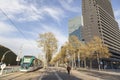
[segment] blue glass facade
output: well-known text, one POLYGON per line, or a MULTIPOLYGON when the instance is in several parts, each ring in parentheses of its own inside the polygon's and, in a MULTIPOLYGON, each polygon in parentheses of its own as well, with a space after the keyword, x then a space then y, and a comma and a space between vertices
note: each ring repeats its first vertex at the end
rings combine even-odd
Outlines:
POLYGON ((83 39, 82 36, 82 17, 76 17, 74 18, 69 20, 68 25, 69 30, 68 28, 69 32, 69 36, 74 35, 77 37, 79 37, 77 38, 81 41, 83 39))

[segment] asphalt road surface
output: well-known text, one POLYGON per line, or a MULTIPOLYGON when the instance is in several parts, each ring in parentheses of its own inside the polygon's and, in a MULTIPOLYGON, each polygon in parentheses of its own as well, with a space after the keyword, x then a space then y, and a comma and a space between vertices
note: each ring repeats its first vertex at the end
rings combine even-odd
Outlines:
POLYGON ((120 80, 120 74, 114 74, 114 72, 112 73, 113 72, 107 73, 105 73, 97 71, 92 71, 88 70, 90 71, 84 70, 83 70, 78 71, 82 73, 83 74, 87 74, 85 75, 96 77, 102 80, 120 80))
POLYGON ((32 72, 22 73, 24 72, 17 72, 13 73, 3 76, 0 77, 0 80, 82 80, 74 76, 67 74, 68 73, 64 70, 62 70, 54 68, 48 68, 46 69, 40 69, 36 71, 32 72))
POLYGON ((69 74, 71 75, 67 74, 67 72, 65 68, 59 68, 52 67, 45 69, 41 69, 31 72, 24 73, 22 72, 16 72, 1 76, 0 75, 0 80, 120 80, 120 76, 118 72, 118 74, 113 74, 105 73, 97 71, 95 72, 88 70, 89 71, 85 70, 76 71, 78 70, 72 70, 71 74, 69 74))

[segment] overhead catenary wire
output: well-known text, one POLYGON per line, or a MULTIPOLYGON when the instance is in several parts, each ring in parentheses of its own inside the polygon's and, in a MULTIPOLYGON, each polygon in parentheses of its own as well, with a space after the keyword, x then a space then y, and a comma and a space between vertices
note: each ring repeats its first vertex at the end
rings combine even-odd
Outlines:
POLYGON ((17 30, 23 37, 26 41, 29 41, 32 46, 34 46, 26 37, 24 34, 18 27, 11 19, 12 18, 9 18, 7 14, 0 8, 0 12, 1 11, 3 15, 7 17, 9 21, 17 30))
POLYGON ((17 26, 15 23, 14 25, 14 23, 3 10, 0 8, 0 9, 4 16, 5 15, 7 17, 10 22, 21 34, 26 40, 28 40, 23 33, 17 26))

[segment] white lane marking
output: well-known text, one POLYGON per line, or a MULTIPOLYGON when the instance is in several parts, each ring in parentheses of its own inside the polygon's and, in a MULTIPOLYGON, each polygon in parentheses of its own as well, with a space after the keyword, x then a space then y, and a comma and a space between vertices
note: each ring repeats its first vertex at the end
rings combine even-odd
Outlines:
POLYGON ((43 80, 41 79, 43 78, 45 74, 47 74, 45 70, 46 69, 40 69, 42 70, 38 70, 42 73, 41 76, 40 75, 39 80, 43 80))
POLYGON ((42 80, 43 76, 42 76, 38 79, 41 80, 42 80))
POLYGON ((40 76, 39 80, 43 80, 42 79, 44 75, 44 73, 40 76))
POLYGON ((59 80, 63 80, 58 74, 54 71, 55 74, 58 79, 59 80))

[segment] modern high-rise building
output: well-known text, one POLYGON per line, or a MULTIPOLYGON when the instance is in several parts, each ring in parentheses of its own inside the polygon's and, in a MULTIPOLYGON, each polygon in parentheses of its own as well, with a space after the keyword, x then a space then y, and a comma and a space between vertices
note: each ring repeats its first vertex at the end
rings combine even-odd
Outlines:
POLYGON ((75 17, 69 20, 68 25, 69 29, 68 27, 69 35, 70 36, 74 35, 74 36, 78 37, 79 41, 80 40, 84 39, 82 37, 82 33, 83 21, 82 16, 79 16, 75 17))
POLYGON ((99 36, 102 40, 104 44, 108 45, 109 49, 112 54, 111 58, 109 58, 113 61, 117 60, 120 61, 120 31, 118 25, 118 23, 116 22, 112 8, 111 1, 109 0, 82 0, 82 11, 84 27, 83 30, 83 36, 86 42, 88 42, 95 36, 99 36))

